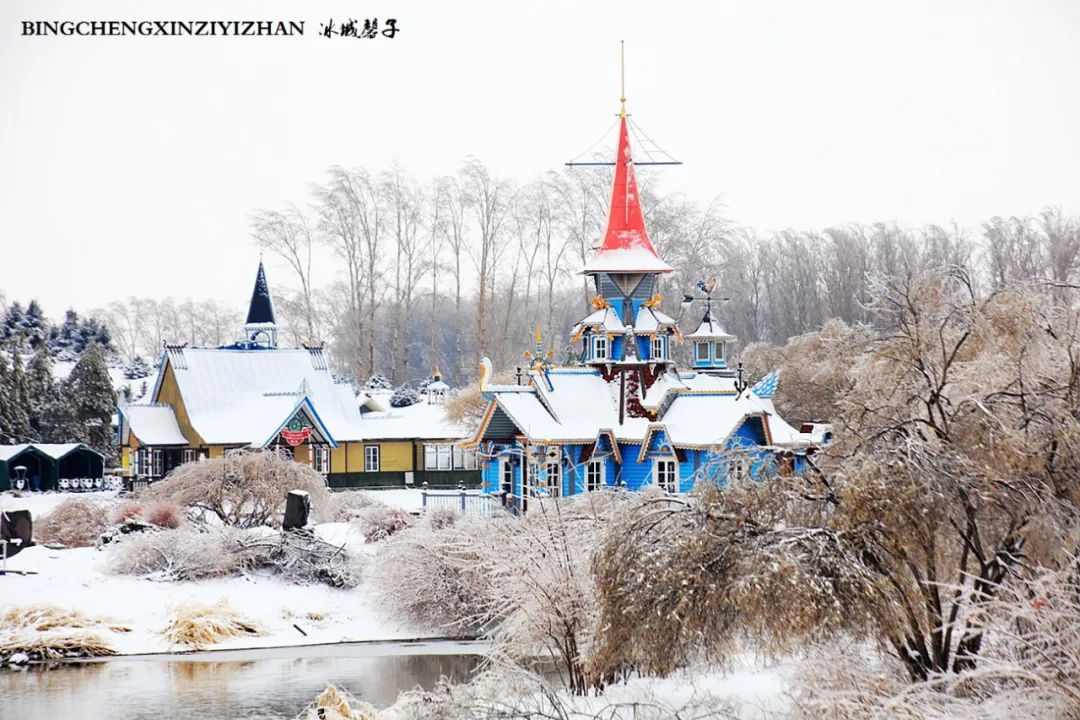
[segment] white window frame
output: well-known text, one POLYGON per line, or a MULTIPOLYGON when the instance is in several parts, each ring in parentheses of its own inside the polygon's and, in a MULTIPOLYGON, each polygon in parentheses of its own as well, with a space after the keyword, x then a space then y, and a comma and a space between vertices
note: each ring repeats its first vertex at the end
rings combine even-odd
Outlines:
POLYGON ((318 472, 325 475, 329 473, 330 467, 330 447, 323 445, 313 445, 311 448, 312 452, 313 468, 318 472))
POLYGON ((661 360, 666 359, 666 344, 664 336, 660 335, 655 335, 651 338, 650 353, 650 359, 657 360, 661 360))
POLYGON ((598 460, 595 459, 587 461, 585 469, 586 492, 593 492, 603 489, 606 485, 606 464, 604 460, 598 460))
POLYGON ((604 334, 593 335, 592 342, 592 351, 591 358, 594 360, 609 360, 609 344, 607 336, 604 334))
POLYGON ((655 485, 659 488, 665 491, 673 494, 679 492, 679 463, 676 457, 665 457, 654 459, 653 471, 653 480, 655 485))
POLYGON ((514 485, 513 466, 508 458, 501 458, 499 462, 499 492, 507 491, 512 496, 514 493, 514 485))
POLYGON ((432 471, 436 470, 437 460, 437 446, 434 444, 424 444, 424 469, 427 471, 432 471))
POLYGON ((379 472, 381 467, 381 450, 379 445, 364 445, 364 472, 379 472))
POLYGON ((698 362, 706 362, 710 361, 710 353, 712 352, 709 346, 711 344, 707 341, 699 341, 695 343, 695 360, 698 362))
POLYGON ((740 455, 732 457, 728 460, 728 480, 733 481, 743 479, 746 475, 748 468, 746 458, 740 455))
POLYGON ((716 341, 714 344, 714 359, 717 361, 726 362, 727 347, 726 349, 727 342, 722 341, 716 341))
POLYGON ((545 476, 545 481, 549 496, 559 497, 562 496, 563 480, 562 466, 561 462, 556 459, 551 461, 546 461, 543 465, 545 476))
POLYGON ((437 471, 448 471, 452 469, 452 461, 453 455, 452 450, 452 446, 447 444, 441 444, 436 446, 437 471))
POLYGON ((182 459, 183 463, 193 462, 195 459, 195 452, 194 448, 183 448, 182 459))
POLYGON ((151 454, 151 476, 159 478, 163 476, 163 465, 164 459, 162 449, 152 449, 151 454))

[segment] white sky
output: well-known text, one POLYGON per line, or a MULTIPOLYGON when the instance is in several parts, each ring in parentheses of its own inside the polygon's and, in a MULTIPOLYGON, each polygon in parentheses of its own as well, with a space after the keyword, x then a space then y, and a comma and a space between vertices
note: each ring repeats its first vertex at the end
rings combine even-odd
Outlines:
POLYGON ((8 300, 38 298, 52 317, 70 305, 86 310, 129 295, 212 296, 241 305, 250 292, 257 255, 247 228, 252 211, 306 199, 307 188, 332 164, 382 169, 395 160, 422 179, 453 171, 471 153, 505 176, 527 182, 587 148, 610 123, 618 105, 618 39, 626 39, 629 106, 641 126, 685 166, 664 170, 664 186, 702 200, 722 196, 731 220, 763 231, 882 220, 914 225, 955 221, 972 227, 993 215, 1032 214, 1047 204, 1080 213, 1080 3, 1075 0, 779 2, 419 2, 415 0, 312 2, 6 2, 0 8, 0 285, 8 300), (22 19, 245 19, 306 20, 304 38, 21 38, 22 19), (401 34, 393 40, 325 39, 316 33, 326 18, 397 17, 401 34))

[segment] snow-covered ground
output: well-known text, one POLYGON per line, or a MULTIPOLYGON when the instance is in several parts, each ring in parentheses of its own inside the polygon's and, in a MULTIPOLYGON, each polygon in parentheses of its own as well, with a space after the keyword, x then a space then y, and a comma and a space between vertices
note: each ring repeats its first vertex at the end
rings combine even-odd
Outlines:
MULTIPOLYGON (((8 569, 33 572, 27 575, 10 573, 0 579, 0 611, 16 605, 47 604, 109 617, 132 628, 131 633, 110 633, 106 640, 121 654, 156 653, 184 650, 165 644, 161 634, 176 607, 187 600, 212 604, 224 599, 243 616, 260 624, 268 633, 264 636, 233 639, 216 645, 214 649, 245 648, 433 637, 433 633, 404 626, 393 618, 382 616, 372 600, 369 586, 363 585, 351 590, 338 590, 323 586, 294 586, 269 577, 222 578, 197 582, 161 582, 107 573, 108 549, 80 548, 56 550, 34 545, 8 560, 8 569), (293 626, 300 625, 306 636, 293 626)), ((6 492, 0 495, 0 509, 29 509, 37 521, 70 495, 61 493, 27 494, 20 498, 6 492)), ((316 526, 317 535, 328 541, 357 548, 364 540, 356 528, 341 522, 316 526)), ((81 495, 105 503, 116 502, 115 493, 102 492, 81 495)))

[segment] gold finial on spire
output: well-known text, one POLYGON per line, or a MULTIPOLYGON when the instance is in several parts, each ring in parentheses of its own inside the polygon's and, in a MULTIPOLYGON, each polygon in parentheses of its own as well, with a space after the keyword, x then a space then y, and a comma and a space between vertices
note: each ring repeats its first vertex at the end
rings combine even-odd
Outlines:
POLYGON ((541 328, 539 323, 537 323, 535 328, 534 339, 538 346, 542 343, 541 328))
POLYGON ((625 75, 624 52, 624 41, 620 39, 620 101, 621 105, 620 114, 620 118, 626 118, 626 113, 625 104, 626 100, 625 91, 625 75))

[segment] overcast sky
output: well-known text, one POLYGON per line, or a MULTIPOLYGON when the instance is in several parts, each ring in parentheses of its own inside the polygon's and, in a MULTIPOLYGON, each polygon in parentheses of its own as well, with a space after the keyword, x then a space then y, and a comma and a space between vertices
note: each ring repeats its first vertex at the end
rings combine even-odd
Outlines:
POLYGON ((786 228, 811 229, 850 222, 957 223, 972 227, 994 215, 1033 214, 1046 204, 1080 213, 1080 2, 1073 0, 845 2, 461 2, 398 0, 322 2, 6 2, 0 8, 0 284, 8 300, 38 298, 52 317, 70 305, 86 310, 129 295, 213 296, 238 305, 249 295, 257 255, 247 228, 252 211, 306 199, 307 188, 335 164, 383 169, 395 160, 422 179, 453 171, 472 153, 501 175, 527 182, 584 150, 608 127, 618 107, 618 40, 626 39, 628 104, 636 122, 685 166, 664 170, 663 186, 704 201, 719 195, 733 221, 765 232, 786 228), (20 36, 23 19, 249 19, 306 20, 305 38, 48 38, 20 36), (317 36, 321 21, 396 16, 400 35, 371 41, 317 36))

